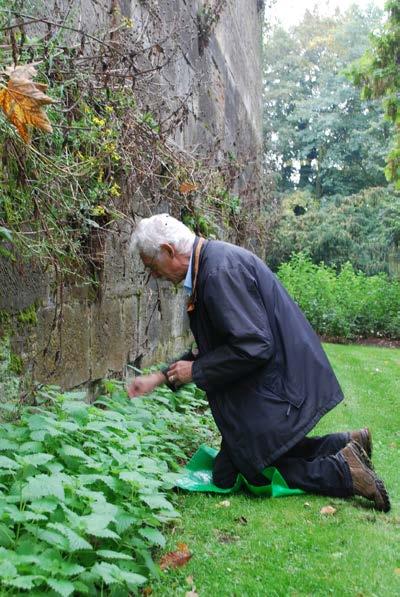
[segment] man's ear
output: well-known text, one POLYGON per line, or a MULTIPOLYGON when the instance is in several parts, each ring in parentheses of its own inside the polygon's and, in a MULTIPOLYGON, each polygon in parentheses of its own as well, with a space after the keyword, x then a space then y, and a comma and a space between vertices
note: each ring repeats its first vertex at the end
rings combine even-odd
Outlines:
POLYGON ((176 252, 174 246, 168 243, 164 243, 160 245, 160 249, 165 251, 170 258, 173 259, 175 255, 176 252))

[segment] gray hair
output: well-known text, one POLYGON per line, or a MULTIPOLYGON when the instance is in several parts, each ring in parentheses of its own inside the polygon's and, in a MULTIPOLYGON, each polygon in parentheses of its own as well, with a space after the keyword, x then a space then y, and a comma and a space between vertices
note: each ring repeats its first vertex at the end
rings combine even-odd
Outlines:
POLYGON ((173 245, 179 253, 185 254, 191 252, 195 238, 195 234, 186 226, 180 221, 174 218, 168 214, 164 213, 147 218, 141 220, 135 230, 133 234, 130 248, 132 253, 137 248, 140 253, 150 257, 157 256, 161 245, 167 243, 173 245))

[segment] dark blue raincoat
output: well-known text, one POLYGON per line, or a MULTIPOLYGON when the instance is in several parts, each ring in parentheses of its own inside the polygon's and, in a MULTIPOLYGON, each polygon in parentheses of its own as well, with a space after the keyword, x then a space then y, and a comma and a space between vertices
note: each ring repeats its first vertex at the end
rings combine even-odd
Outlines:
POLYGON ((213 415, 232 460, 239 471, 249 478, 271 464, 300 440, 314 427, 321 417, 343 399, 342 391, 317 336, 300 310, 271 271, 257 256, 242 248, 219 241, 208 241, 201 249, 196 290, 196 303, 194 311, 189 314, 191 327, 199 352, 193 366, 193 378, 195 383, 206 392, 213 415))

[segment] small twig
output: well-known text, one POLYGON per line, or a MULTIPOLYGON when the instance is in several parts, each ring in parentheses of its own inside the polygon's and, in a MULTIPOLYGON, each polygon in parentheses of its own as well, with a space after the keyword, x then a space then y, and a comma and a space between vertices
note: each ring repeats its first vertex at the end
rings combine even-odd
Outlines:
MULTIPOLYGON (((25 18, 30 19, 29 21, 24 23, 24 26, 31 23, 40 22, 77 33, 83 35, 89 39, 93 40, 101 45, 110 49, 111 48, 110 44, 80 29, 55 22, 45 18, 45 17, 36 18, 25 14, 19 13, 15 11, 11 11, 14 15, 25 18)), ((20 27, 21 23, 18 23, 7 27, 4 29, 12 29, 20 27)), ((114 48, 111 49, 116 53, 121 57, 127 57, 121 52, 120 52, 114 48)))

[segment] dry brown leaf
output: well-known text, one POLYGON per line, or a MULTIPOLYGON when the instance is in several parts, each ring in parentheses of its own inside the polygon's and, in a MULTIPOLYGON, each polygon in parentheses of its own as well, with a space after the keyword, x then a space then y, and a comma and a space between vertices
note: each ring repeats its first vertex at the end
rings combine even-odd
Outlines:
POLYGON ((36 70, 33 64, 27 64, 12 69, 10 68, 6 69, 6 74, 10 77, 6 87, 0 90, 0 106, 9 120, 17 129, 25 143, 30 143, 30 137, 29 126, 35 127, 48 132, 53 132, 49 119, 43 110, 43 106, 56 102, 44 93, 47 89, 47 85, 40 83, 35 83, 32 79, 36 74, 36 70))
POLYGON ((199 597, 199 595, 196 591, 192 589, 191 591, 187 591, 185 594, 185 597, 199 597))
POLYGON ((146 596, 150 595, 154 592, 153 591, 152 587, 148 586, 141 589, 141 593, 146 596))
POLYGON ((180 184, 179 188, 179 192, 183 194, 187 194, 191 192, 196 191, 198 187, 197 186, 196 184, 189 182, 184 182, 180 184))
POLYGON ((161 558, 160 563, 160 567, 163 571, 167 568, 175 568, 183 565, 187 563, 192 556, 191 552, 189 551, 188 546, 184 543, 178 543, 178 548, 176 551, 167 553, 161 558))
POLYGON ((333 515, 336 513, 337 509, 331 506, 324 506, 326 507, 322 507, 320 511, 320 514, 325 515, 333 515))
POLYGON ((9 77, 15 79, 19 78, 26 79, 32 79, 37 74, 36 65, 39 63, 30 63, 24 65, 14 66, 10 66, 5 68, 4 73, 9 77))

